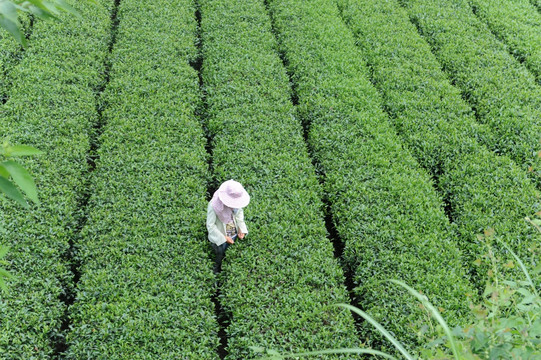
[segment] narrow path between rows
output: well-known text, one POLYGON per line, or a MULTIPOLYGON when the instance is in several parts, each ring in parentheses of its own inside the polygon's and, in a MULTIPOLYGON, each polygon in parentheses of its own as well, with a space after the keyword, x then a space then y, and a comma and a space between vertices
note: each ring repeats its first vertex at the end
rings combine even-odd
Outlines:
MULTIPOLYGON (((341 267, 343 271, 345 279, 345 284, 349 298, 349 303, 357 308, 361 307, 355 296, 354 291, 355 286, 353 278, 353 270, 343 262, 344 242, 339 235, 334 222, 330 203, 325 194, 323 194, 322 201, 324 205, 325 225, 329 240, 332 244, 334 249, 334 255, 341 267)), ((295 88, 295 83, 293 79, 293 75, 288 67, 287 58, 282 45, 278 36, 275 24, 275 18, 270 10, 268 0, 264 0, 265 7, 268 15, 271 21, 272 32, 278 45, 278 53, 283 64, 289 79, 291 90, 291 102, 297 110, 299 103, 299 97, 295 88)), ((303 132, 303 136, 308 152, 309 156, 317 174, 319 182, 323 186, 325 182, 324 175, 321 170, 321 166, 316 159, 314 152, 308 141, 308 134, 311 126, 303 119, 297 115, 302 122, 303 132)), ((360 338, 362 332, 361 325, 365 320, 357 314, 352 312, 355 323, 357 334, 360 338)))
POLYGON ((102 96, 110 80, 111 62, 110 56, 115 44, 119 21, 118 22, 117 15, 121 0, 114 0, 114 4, 111 12, 111 32, 110 41, 108 45, 108 53, 105 59, 103 80, 96 92, 95 100, 97 116, 97 120, 92 129, 90 136, 90 147, 87 160, 87 172, 83 189, 79 195, 78 208, 80 212, 75 231, 76 236, 69 241, 69 248, 67 252, 64 256, 66 263, 70 264, 70 269, 73 276, 71 284, 66 284, 64 293, 60 299, 65 305, 60 331, 60 336, 53 345, 55 350, 53 358, 58 359, 63 359, 68 348, 66 341, 66 335, 70 331, 71 321, 69 314, 69 307, 75 302, 77 286, 81 274, 79 270, 81 265, 77 257, 77 252, 76 245, 82 238, 81 233, 87 222, 89 214, 89 200, 92 195, 92 176, 96 168, 96 164, 99 158, 98 152, 100 145, 100 137, 103 132, 105 124, 103 113, 103 109, 102 96))
MULTIPOLYGON (((208 157, 208 165, 211 178, 208 182, 207 195, 207 200, 210 201, 218 186, 217 182, 214 176, 213 165, 213 156, 212 137, 206 126, 206 111, 207 107, 206 96, 202 74, 203 59, 202 46, 203 46, 201 32, 201 10, 199 1, 195 0, 196 11, 195 15, 197 22, 197 27, 196 42, 198 50, 198 59, 190 64, 198 74, 201 98, 201 104, 196 113, 204 130, 204 134, 207 140, 205 147, 208 157)), ((218 325, 218 331, 217 335, 219 339, 219 345, 217 351, 220 359, 225 359, 227 355, 227 338, 226 329, 229 322, 229 318, 223 308, 220 301, 221 295, 221 281, 218 275, 215 281, 215 292, 210 299, 214 305, 215 314, 218 325)))

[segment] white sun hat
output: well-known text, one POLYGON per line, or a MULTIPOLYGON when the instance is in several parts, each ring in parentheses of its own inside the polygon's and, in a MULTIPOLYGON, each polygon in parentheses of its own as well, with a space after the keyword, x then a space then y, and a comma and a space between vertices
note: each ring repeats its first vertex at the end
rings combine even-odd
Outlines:
POLYGON ((218 196, 221 202, 228 207, 233 209, 246 207, 250 201, 250 196, 244 188, 239 182, 232 180, 228 180, 223 183, 218 190, 218 196))

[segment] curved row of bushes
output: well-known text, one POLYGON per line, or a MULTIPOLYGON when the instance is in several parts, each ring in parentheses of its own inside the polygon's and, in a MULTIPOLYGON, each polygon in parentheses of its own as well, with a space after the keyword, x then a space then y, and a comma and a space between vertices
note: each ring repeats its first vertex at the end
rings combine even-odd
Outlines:
POLYGON ((2 234, 0 242, 10 247, 8 270, 17 277, 9 283, 9 292, 0 294, 0 359, 50 359, 54 352, 54 344, 59 339, 61 323, 65 308, 63 301, 73 280, 67 255, 70 240, 75 236, 79 215, 79 200, 85 184, 91 130, 97 119, 95 88, 102 82, 109 35, 112 2, 103 0, 90 3, 83 2, 76 4, 82 15, 81 19, 68 15, 62 16, 59 22, 35 22, 32 40, 19 66, 13 68, 10 76, 13 80, 8 102, 3 106, 0 118, 0 132, 13 143, 29 144, 42 150, 46 154, 21 161, 36 179, 41 205, 27 211, 3 201, 0 212, 7 234, 2 234))
POLYGON ((532 177, 539 186, 539 159, 538 155, 541 130, 539 120, 541 116, 541 89, 536 82, 534 76, 508 52, 506 48, 474 14, 467 0, 400 0, 401 4, 405 7, 411 20, 417 25, 418 29, 431 45, 433 51, 455 85, 461 89, 463 95, 470 103, 475 110, 479 121, 488 125, 494 133, 494 137, 483 143, 490 149, 499 154, 506 154, 525 170, 537 164, 536 171, 532 177))
POLYGON ((525 63, 526 67, 532 72, 537 79, 538 83, 541 83, 541 15, 528 0, 515 0, 511 2, 502 0, 468 0, 477 16, 488 24, 489 29, 508 46, 511 53, 521 61, 525 63))
MULTIPOLYGON (((326 236, 320 187, 303 138, 301 124, 296 118, 290 98, 290 89, 286 72, 277 52, 277 44, 272 34, 270 21, 262 0, 201 0, 203 60, 203 82, 207 95, 208 128, 213 139, 213 162, 216 178, 219 182, 232 178, 244 183, 252 199, 245 212, 249 235, 228 248, 223 268, 223 283, 220 300, 223 307, 229 315, 227 359, 248 359, 256 356, 249 352, 249 346, 261 346, 286 352, 352 346, 358 343, 351 315, 332 305, 348 301, 342 270, 333 255, 333 246, 326 236)), ((338 355, 324 358, 343 358, 338 355)))
POLYGON ((208 167, 203 131, 195 112, 200 106, 199 78, 189 62, 197 56, 195 7, 192 0, 158 1, 122 0, 118 13, 119 25, 117 39, 111 55, 112 69, 109 83, 104 94, 104 130, 99 140, 99 158, 93 179, 93 194, 89 202, 89 217, 76 250, 81 274, 75 303, 70 307, 72 330, 68 336, 68 359, 218 359, 218 326, 211 297, 214 292, 212 266, 206 247, 205 216, 208 167))
MULTIPOLYGON (((270 9, 275 21, 275 27, 291 73, 299 103, 298 109, 302 118, 309 125, 308 142, 323 174, 324 186, 338 233, 345 245, 343 259, 345 265, 353 272, 358 305, 411 347, 415 347, 415 330, 421 327, 420 322, 423 316, 416 303, 400 290, 382 281, 391 278, 400 279, 423 292, 436 304, 440 304, 454 324, 464 322, 468 313, 466 296, 472 292, 464 271, 453 231, 443 210, 443 203, 437 194, 429 177, 405 148, 381 108, 381 99, 368 79, 368 72, 351 33, 341 19, 335 3, 319 0, 309 2, 296 0, 280 1, 269 0, 270 9)), ((367 323, 365 328, 371 336, 380 337, 367 323)))
MULTIPOLYGON (((506 157, 495 155, 477 142, 478 138, 488 138, 489 129, 482 125, 477 124, 470 108, 461 97, 459 91, 451 85, 428 45, 410 22, 406 12, 396 1, 357 0, 337 0, 348 25, 352 30, 372 71, 373 82, 383 95, 385 107, 400 134, 421 164, 437 179, 439 188, 450 206, 451 215, 460 233, 460 245, 466 256, 466 263, 471 266, 474 261, 486 252, 486 246, 478 242, 476 236, 488 228, 494 228, 523 259, 533 256, 530 250, 536 240, 533 228, 525 226, 524 217, 535 213, 539 204, 535 187, 530 181, 527 174, 506 157)), ((478 285, 482 290, 486 278, 485 274, 481 274, 478 285)))

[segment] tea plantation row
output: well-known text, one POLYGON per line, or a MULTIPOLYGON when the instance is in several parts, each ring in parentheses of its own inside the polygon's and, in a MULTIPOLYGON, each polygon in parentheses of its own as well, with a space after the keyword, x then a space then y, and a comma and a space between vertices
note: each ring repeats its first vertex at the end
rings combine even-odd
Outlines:
MULTIPOLYGON (((95 3, 77 3, 83 19, 62 16, 62 22, 35 23, 29 48, 22 53, 14 42, 0 41, 1 92, 9 90, 9 99, 0 112, 0 131, 13 142, 34 145, 46 154, 22 161, 37 179, 42 204, 28 213, 9 203, 1 203, 0 225, 8 230, 0 243, 9 246, 9 270, 17 277, 0 297, 0 359, 52 359, 67 346, 65 359, 218 359, 218 325, 211 300, 216 279, 222 287, 219 299, 226 316, 227 360, 258 357, 248 349, 253 344, 287 352, 359 345, 352 317, 332 305, 348 301, 342 269, 336 261, 324 224, 325 200, 344 248, 343 265, 353 276, 357 303, 413 349, 424 314, 409 296, 381 280, 398 277, 428 295, 453 325, 468 321, 468 300, 482 284, 465 272, 484 251, 474 235, 491 226, 527 260, 536 235, 519 221, 539 208, 535 186, 526 175, 538 149, 541 90, 532 73, 539 77, 537 20, 541 15, 524 0, 516 0, 522 11, 507 12, 511 4, 488 8, 486 0, 391 0, 387 1, 217 0, 121 0, 118 12, 118 33, 111 34, 113 1, 99 0, 95 3), (207 190, 212 176, 217 183, 233 178, 242 182, 253 197, 245 215, 250 233, 229 248, 222 275, 215 279, 204 224, 207 190), (201 125, 198 116, 203 106, 195 62, 203 56, 202 78, 206 104, 201 125), (202 125, 212 139, 212 175, 209 170, 202 125), (86 161, 97 146, 96 170, 86 161), (508 49, 525 62, 531 73, 508 53, 508 49), (197 27, 196 8, 200 8, 201 28, 197 27), (282 52, 290 78, 277 52, 282 52), (109 78, 104 94, 97 94, 109 78), (108 60, 113 66, 105 77, 108 60), (108 44, 116 37, 112 53, 108 44)), ((360 340, 379 338, 370 325, 364 325, 360 340)))
MULTIPOLYGON (((438 180, 438 188, 443 193, 450 208, 450 214, 460 233, 460 247, 464 253, 468 267, 486 252, 486 245, 477 241, 475 236, 491 226, 524 260, 534 256, 529 250, 534 248, 537 237, 532 228, 525 226, 523 217, 538 211, 539 203, 535 187, 528 178, 527 174, 506 157, 495 155, 476 141, 481 138, 492 141, 489 128, 477 124, 471 109, 460 96, 460 92, 452 86, 431 51, 429 46, 419 34, 404 10, 396 1, 375 1, 337 0, 348 24, 352 29, 366 59, 372 70, 372 79, 378 89, 382 93, 385 107, 400 134, 421 164, 438 180)), ((480 289, 484 288, 485 273, 481 272, 476 286, 480 289)))
POLYGON ((154 1, 122 0, 118 12, 119 32, 111 56, 112 68, 110 79, 104 94, 103 133, 99 140, 99 158, 93 179, 88 221, 82 232, 82 238, 77 247, 81 275, 75 303, 70 308, 72 327, 68 335, 68 359, 217 359, 218 329, 211 297, 214 292, 211 260, 208 256, 204 222, 208 173, 207 157, 201 124, 195 114, 200 102, 199 80, 196 72, 188 63, 197 57, 195 8, 192 0, 154 1))
POLYGON ((541 85, 541 13, 537 12, 534 6, 527 0, 516 0, 512 1, 496 0, 468 0, 478 17, 487 23, 491 31, 509 47, 509 51, 517 58, 524 63, 537 79, 541 85))
POLYGON ((23 54, 20 46, 10 34, 3 30, 0 33, 0 100, 2 101, 6 98, 6 94, 8 91, 10 80, 10 75, 13 68, 19 61, 23 54))
POLYGON ((467 0, 401 0, 400 2, 406 9, 410 18, 430 44, 433 51, 455 85, 459 88, 475 110, 479 121, 488 125, 494 133, 493 141, 486 141, 484 145, 497 153, 506 154, 525 170, 535 164, 537 173, 532 173, 532 178, 539 184, 539 159, 536 154, 539 149, 539 136, 541 129, 539 122, 541 115, 541 90, 532 74, 512 56, 508 52, 506 46, 491 33, 486 24, 482 23, 472 11, 467 0))
MULTIPOLYGON (((391 278, 399 278, 427 294, 433 302, 444 308, 448 319, 456 324, 465 321, 467 312, 466 294, 473 292, 463 270, 456 239, 443 209, 443 204, 428 176, 404 147, 383 111, 380 97, 368 79, 368 73, 351 33, 342 21, 335 3, 321 0, 308 2, 295 0, 281 1, 269 0, 270 9, 275 21, 275 28, 286 58, 299 102, 298 108, 302 119, 309 125, 308 142, 323 173, 324 187, 339 235, 345 244, 343 259, 345 266, 352 270, 359 305, 410 346, 415 344, 415 333, 408 329, 410 323, 422 318, 421 312, 413 301, 401 291, 382 281, 391 278)), ((377 337, 371 326, 367 324, 363 329, 377 337)))
MULTIPOLYGON (((227 359, 249 359, 255 357, 247 348, 254 345, 286 351, 293 351, 354 346, 358 343, 351 315, 333 306, 337 303, 348 302, 342 270, 333 256, 333 246, 326 237, 320 187, 304 141, 300 122, 296 118, 290 95, 289 83, 285 69, 277 53, 277 44, 272 34, 270 21, 262 0, 201 0, 201 22, 203 53, 203 79, 208 107, 206 116, 212 141, 213 167, 218 182, 232 178, 242 181, 253 198, 246 211, 247 226, 250 232, 245 239, 231 246, 224 261, 220 302, 229 315, 227 331, 227 359)), ((327 356, 334 359, 342 356, 327 356)))
POLYGON ((0 215, 7 232, 0 237, 2 244, 11 248, 8 254, 9 270, 17 278, 9 283, 9 292, 3 292, 0 297, 0 358, 5 359, 50 359, 54 352, 53 343, 57 341, 65 308, 61 298, 66 297, 73 282, 69 261, 65 260, 70 247, 70 240, 77 236, 81 194, 85 189, 85 174, 87 170, 87 157, 90 146, 90 134, 97 119, 95 100, 95 90, 103 80, 103 73, 109 35, 112 1, 99 0, 93 3, 79 3, 82 19, 62 15, 62 22, 38 23, 34 25, 32 45, 26 50, 20 64, 12 69, 10 76, 13 80, 8 103, 3 105, 0 117, 0 132, 13 143, 23 143, 40 148, 46 153, 23 162, 38 182, 41 205, 29 212, 3 201, 0 215))

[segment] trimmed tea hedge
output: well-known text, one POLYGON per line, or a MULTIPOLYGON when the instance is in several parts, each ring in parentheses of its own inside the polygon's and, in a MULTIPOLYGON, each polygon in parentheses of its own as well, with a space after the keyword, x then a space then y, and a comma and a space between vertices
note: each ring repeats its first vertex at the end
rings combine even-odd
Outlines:
MULTIPOLYGON (((455 236, 444 213, 441 199, 437 194, 429 177, 404 147, 381 109, 381 100, 368 79, 367 71, 352 35, 340 18, 336 4, 322 0, 306 1, 268 1, 275 21, 275 27, 291 73, 299 103, 298 109, 303 119, 309 125, 308 142, 324 175, 325 188, 330 204, 334 222, 341 238, 345 244, 343 261, 353 271, 359 305, 409 346, 414 348, 416 336, 409 326, 414 321, 420 328, 423 316, 416 303, 403 292, 382 280, 393 278, 400 279, 426 294, 432 302, 443 307, 449 320, 455 324, 465 321, 468 312, 466 294, 471 293, 471 287, 464 272, 455 236)), ((373 337, 381 339, 369 324, 363 326, 373 337)))
POLYGON ((537 8, 540 13, 541 11, 541 0, 530 0, 533 5, 537 8))
POLYGON ((7 233, 0 237, 1 243, 10 247, 8 258, 10 265, 7 269, 17 277, 9 285, 9 292, 0 294, 0 358, 5 359, 50 359, 54 352, 53 345, 60 335, 61 320, 66 307, 61 300, 73 279, 66 257, 70 239, 74 237, 79 216, 79 199, 83 190, 87 168, 87 158, 90 147, 89 135, 97 118, 94 89, 103 81, 103 71, 109 38, 111 2, 105 1, 82 2, 77 5, 82 15, 81 19, 68 15, 62 16, 59 22, 36 22, 33 30, 32 43, 25 52, 21 63, 12 70, 13 85, 10 90, 9 100, 3 107, 0 116, 0 132, 13 143, 22 143, 34 146, 44 151, 44 155, 21 161, 36 179, 41 205, 28 212, 8 202, 2 202, 0 212, 7 233))
MULTIPOLYGON (((357 0, 338 0, 344 17, 353 31, 372 72, 373 82, 383 95, 385 107, 400 134, 421 164, 437 179, 440 190, 450 206, 451 215, 461 235, 460 247, 464 250, 469 265, 486 252, 486 246, 477 242, 476 234, 482 233, 484 229, 493 228, 525 259, 533 255, 530 251, 535 240, 533 228, 525 225, 524 217, 535 213, 539 205, 535 187, 529 180, 527 175, 506 157, 499 157, 478 143, 476 139, 488 137, 489 130, 477 124, 470 108, 461 97, 459 91, 451 85, 429 47, 409 20, 405 11, 396 1, 357 0)), ((478 286, 482 290, 487 276, 481 273, 478 286)))
POLYGON ((218 359, 218 326, 211 297, 214 292, 214 278, 205 240, 206 195, 208 175, 208 165, 202 126, 194 114, 200 104, 199 79, 196 72, 188 63, 197 56, 195 7, 192 0, 158 1, 122 0, 118 11, 119 29, 112 56, 111 79, 104 94, 104 131, 99 140, 99 155, 93 183, 95 192, 90 201, 89 218, 77 247, 81 274, 76 300, 70 309, 72 329, 68 336, 68 359, 218 359))
MULTIPOLYGON (((0 101, 5 102, 11 85, 11 71, 21 60, 24 55, 24 49, 14 38, 9 32, 2 28, 0 31, 0 101)), ((32 32, 33 28, 32 23, 28 14, 24 13, 19 16, 22 32, 28 37, 32 32)), ((31 41, 27 41, 27 47, 31 45, 31 41)))
POLYGON ((510 53, 526 64, 526 67, 532 72, 540 84, 541 82, 541 15, 528 0, 514 0, 510 1, 498 0, 468 0, 474 10, 475 14, 482 20, 487 23, 491 31, 508 45, 510 53))
MULTIPOLYGON (((276 41, 272 35, 270 21, 262 0, 201 0, 203 59, 203 81, 207 94, 209 131, 213 139, 213 164, 218 182, 233 178, 243 183, 253 198, 245 211, 249 234, 228 249, 223 268, 223 283, 220 300, 223 307, 229 315, 227 359, 249 359, 257 356, 248 350, 248 346, 261 346, 286 352, 329 348, 359 346, 351 315, 336 308, 334 304, 348 302, 342 270, 333 255, 333 246, 326 237, 320 188, 304 142, 301 123, 295 118, 286 71, 278 55, 276 41)), ((325 359, 348 358, 328 355, 325 359)))
MULTIPOLYGON (((479 121, 488 125, 495 134, 491 141, 484 142, 486 146, 497 153, 506 154, 526 170, 531 166, 540 162, 538 156, 541 127, 539 120, 541 116, 541 88, 537 85, 534 77, 527 69, 508 53, 507 49, 473 13, 467 0, 400 0, 407 10, 410 18, 417 26, 422 35, 429 41, 433 51, 456 86, 462 90, 463 95, 475 109, 479 121)), ((540 178, 536 172, 532 177, 539 184, 540 178)))
POLYGON ((0 32, 0 100, 6 97, 6 94, 8 90, 10 81, 10 74, 12 69, 19 61, 22 56, 22 52, 21 47, 7 31, 1 29, 0 32))

